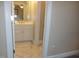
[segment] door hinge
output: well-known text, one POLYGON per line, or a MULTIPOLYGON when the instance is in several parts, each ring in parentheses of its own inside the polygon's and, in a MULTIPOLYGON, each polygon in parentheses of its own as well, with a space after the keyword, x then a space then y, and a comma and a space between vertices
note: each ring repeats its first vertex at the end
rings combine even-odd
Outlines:
POLYGON ((15 54, 15 49, 13 49, 13 53, 15 54))

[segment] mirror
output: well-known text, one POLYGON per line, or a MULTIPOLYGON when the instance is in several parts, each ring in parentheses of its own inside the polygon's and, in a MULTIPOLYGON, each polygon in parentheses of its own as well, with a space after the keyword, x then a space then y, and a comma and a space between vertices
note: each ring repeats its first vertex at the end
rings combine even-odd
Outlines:
POLYGON ((15 11, 15 20, 23 20, 23 5, 22 4, 20 5, 15 4, 14 13, 15 11))
POLYGON ((14 8, 15 16, 15 20, 17 20, 30 21, 36 19, 37 13, 38 15, 37 9, 38 11, 38 6, 37 2, 31 1, 14 1, 14 8))
POLYGON ((14 4, 14 10, 15 14, 14 12, 15 16, 15 20, 22 20, 20 21, 25 20, 29 20, 30 18, 30 12, 27 11, 30 11, 29 2, 25 1, 15 1, 14 4))

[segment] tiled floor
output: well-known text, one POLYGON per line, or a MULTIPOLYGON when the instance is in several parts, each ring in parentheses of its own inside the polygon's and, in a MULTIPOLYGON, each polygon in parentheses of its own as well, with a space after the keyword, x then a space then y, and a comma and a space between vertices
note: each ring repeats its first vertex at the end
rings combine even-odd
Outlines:
POLYGON ((35 45, 30 42, 16 42, 15 46, 16 44, 15 54, 15 58, 38 58, 42 57, 42 45, 38 46, 35 45))

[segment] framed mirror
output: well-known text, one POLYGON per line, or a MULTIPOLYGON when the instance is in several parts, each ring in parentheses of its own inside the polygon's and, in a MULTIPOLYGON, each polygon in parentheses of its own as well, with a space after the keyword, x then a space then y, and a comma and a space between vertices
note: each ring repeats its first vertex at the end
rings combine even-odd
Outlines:
POLYGON ((22 4, 20 5, 15 4, 14 10, 15 14, 15 20, 23 20, 23 5, 22 4))
POLYGON ((34 7, 32 7, 30 2, 28 1, 15 1, 14 4, 14 10, 15 14, 14 12, 15 16, 15 20, 21 20, 22 21, 31 20, 31 16, 32 18, 31 14, 33 13, 30 13, 34 10, 30 10, 34 7))

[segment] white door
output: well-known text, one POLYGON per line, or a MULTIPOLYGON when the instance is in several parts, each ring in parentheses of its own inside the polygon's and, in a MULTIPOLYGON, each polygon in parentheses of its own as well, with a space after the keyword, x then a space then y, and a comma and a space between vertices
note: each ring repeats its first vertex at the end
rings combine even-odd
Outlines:
POLYGON ((0 1, 0 57, 7 58, 12 58, 13 56, 13 45, 12 42, 13 44, 12 37, 12 30, 11 26, 12 28, 11 23, 11 2, 9 1, 0 1))

